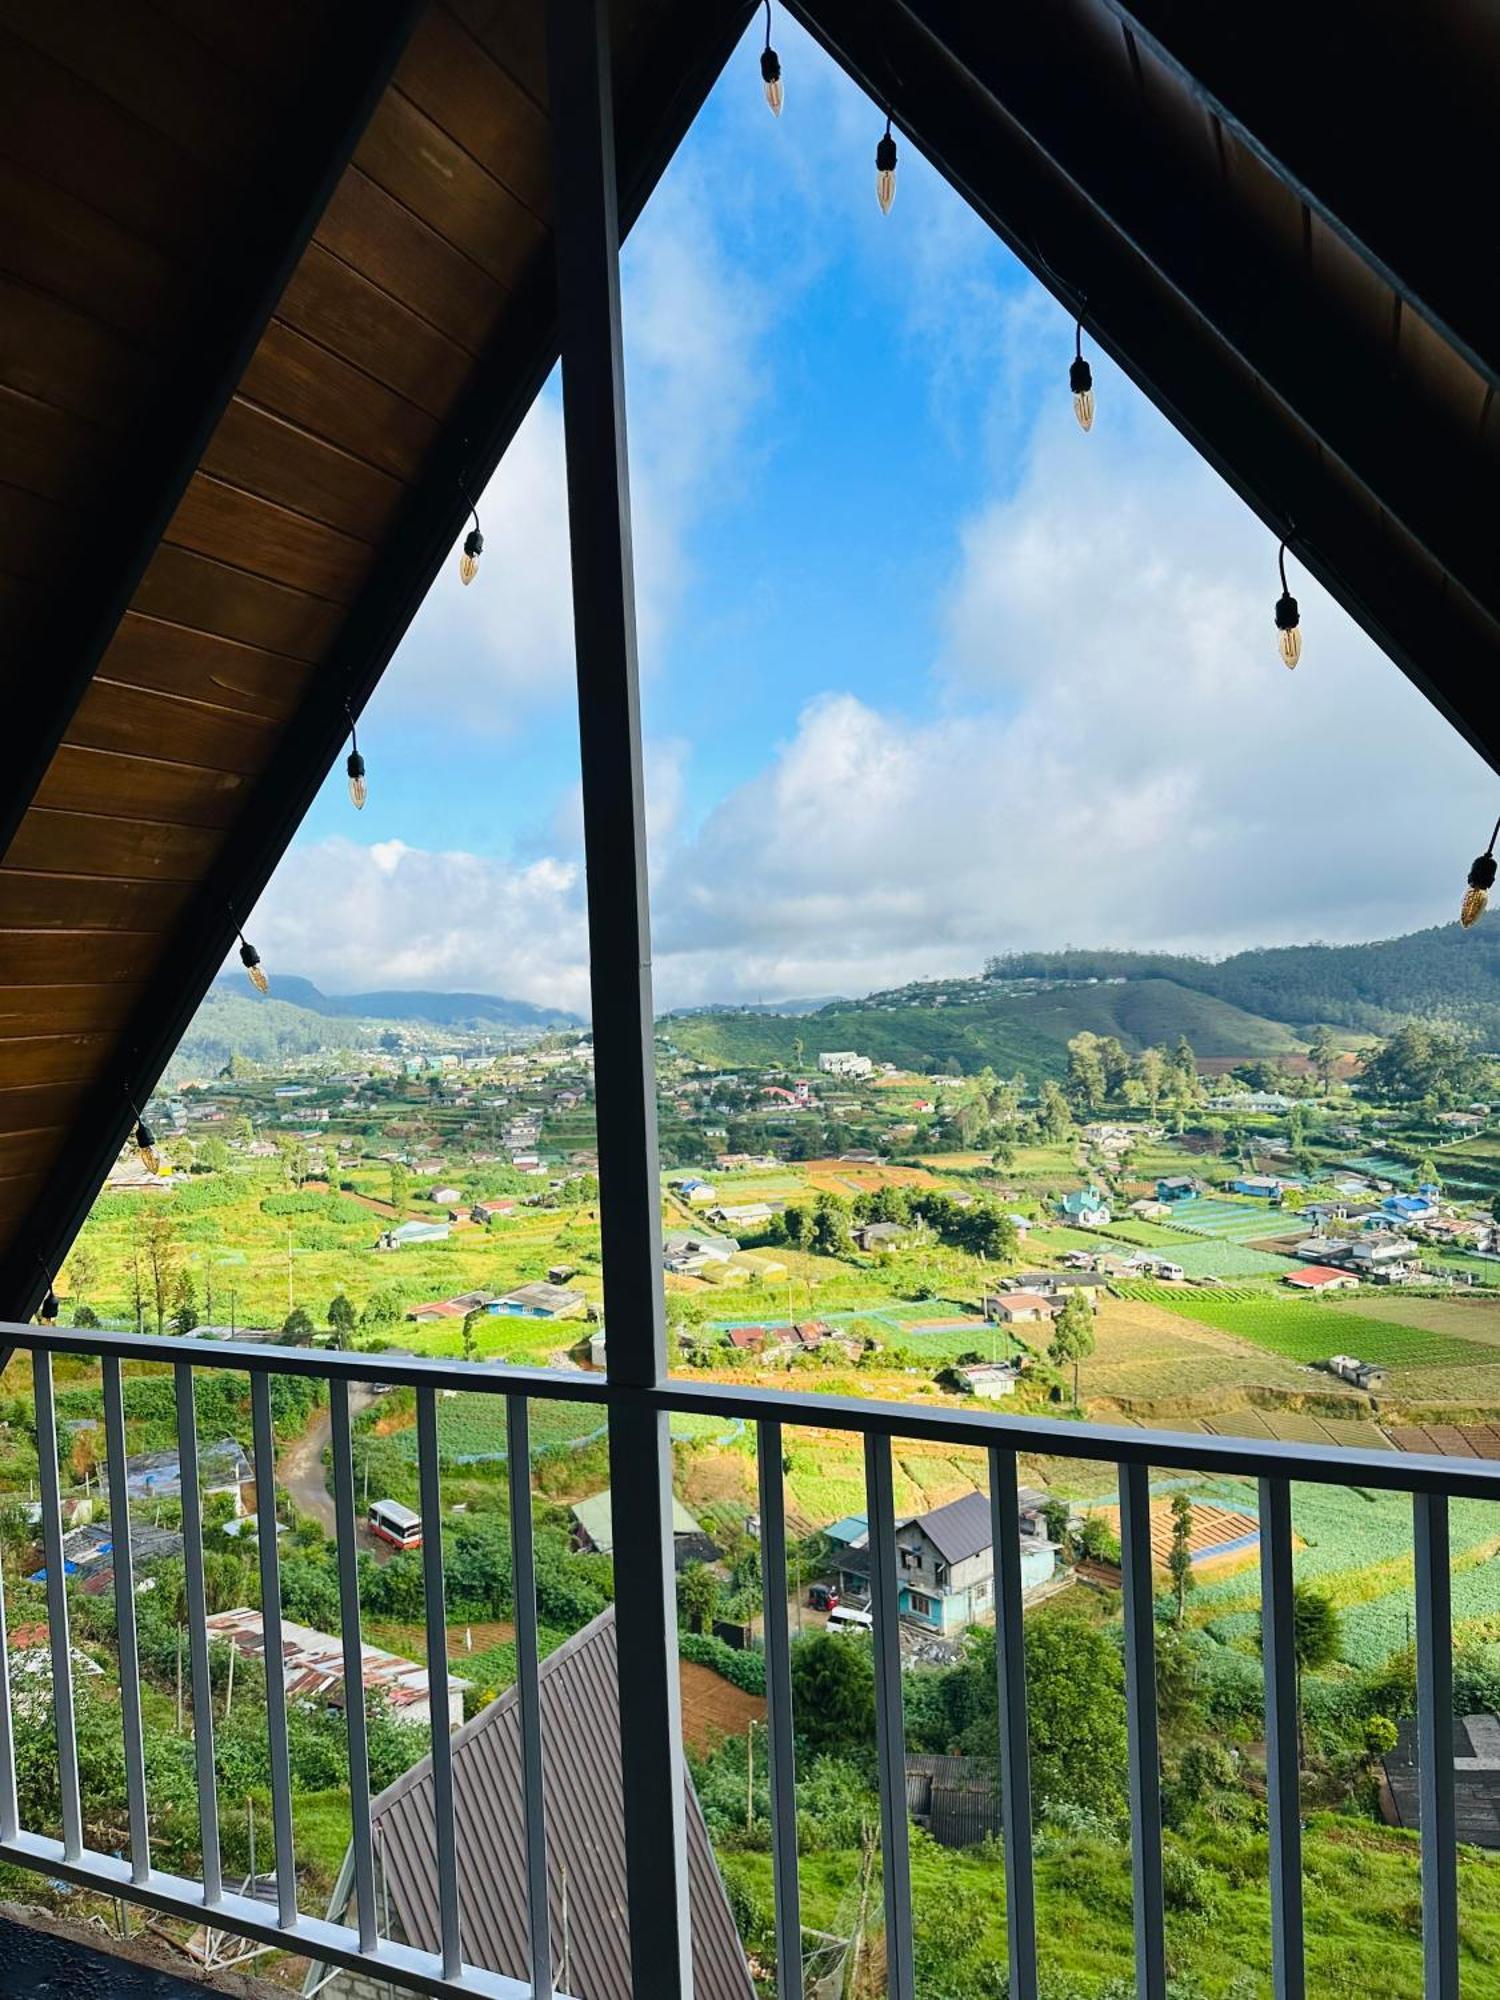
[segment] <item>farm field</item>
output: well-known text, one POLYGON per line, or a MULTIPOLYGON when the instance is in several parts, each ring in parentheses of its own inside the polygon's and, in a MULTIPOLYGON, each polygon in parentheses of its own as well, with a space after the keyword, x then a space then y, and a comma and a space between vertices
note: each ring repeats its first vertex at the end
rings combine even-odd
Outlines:
POLYGON ((1296 1369, 1208 1325, 1194 1323, 1141 1299, 1105 1299, 1096 1322, 1096 1350, 1082 1370, 1086 1398, 1155 1403, 1170 1407, 1188 1403, 1197 1395, 1261 1387, 1306 1390, 1306 1376, 1296 1369))
POLYGON ((1267 1296, 1252 1299, 1199 1296, 1181 1295, 1170 1308, 1179 1316, 1224 1331, 1292 1361, 1309 1364, 1326 1359, 1332 1353, 1347 1352, 1392 1369, 1427 1365, 1455 1368, 1482 1364, 1490 1358, 1484 1344, 1411 1324, 1364 1314, 1357 1305, 1348 1309, 1337 1303, 1267 1296))

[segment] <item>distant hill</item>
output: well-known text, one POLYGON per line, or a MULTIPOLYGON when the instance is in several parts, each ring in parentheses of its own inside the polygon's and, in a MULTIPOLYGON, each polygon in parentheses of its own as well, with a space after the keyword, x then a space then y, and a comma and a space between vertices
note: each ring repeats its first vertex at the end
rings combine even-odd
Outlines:
POLYGON ((1029 1077, 1060 1076, 1066 1067, 1066 1041, 1081 1031, 1117 1036, 1130 1051, 1187 1036, 1197 1054, 1206 1057, 1273 1057, 1301 1046, 1291 1028, 1169 979, 1145 978, 1116 984, 1063 983, 1018 993, 978 980, 955 980, 842 1003, 796 1020, 747 1012, 671 1016, 658 1023, 658 1032, 684 1055, 726 1068, 791 1062, 799 1040, 806 1061, 826 1051, 846 1048, 923 1073, 936 1073, 953 1061, 966 1074, 990 1065, 1002 1073, 1025 1072, 1029 1077))
POLYGON ((1488 1049, 1500 1049, 1500 920, 1489 918, 1467 933, 1455 923, 1387 940, 1349 945, 1314 944, 1257 949, 1214 961, 1166 955, 1079 950, 1008 955, 990 960, 986 976, 993 982, 1122 978, 1131 983, 1165 978, 1257 1014, 1303 1028, 1322 1021, 1384 1034, 1411 1017, 1444 1022, 1469 1031, 1488 1049))
POLYGON ((245 998, 252 1005, 284 1003, 328 1017, 407 1023, 422 1021, 449 1027, 490 1026, 541 1028, 582 1027, 581 1017, 563 1010, 539 1007, 528 1002, 494 995, 398 989, 335 995, 325 994, 311 981, 296 975, 277 973, 269 1002, 245 991, 240 975, 222 974, 211 991, 245 998))

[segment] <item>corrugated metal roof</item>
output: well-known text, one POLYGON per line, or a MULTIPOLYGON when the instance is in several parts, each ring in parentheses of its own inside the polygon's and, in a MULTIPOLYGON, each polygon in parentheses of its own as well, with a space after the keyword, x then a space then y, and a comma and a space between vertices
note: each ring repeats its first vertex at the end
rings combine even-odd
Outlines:
POLYGON ((989 1500, 985 1494, 977 1491, 965 1495, 917 1519, 913 1524, 925 1534, 948 1563, 957 1563, 991 1548, 993 1539, 989 1500))
MULTIPOLYGON (((616 1635, 612 1607, 542 1661, 540 1673, 554 1972, 561 1982, 566 1935, 568 1992, 579 2000, 632 2000, 626 1903, 616 1635)), ((468 1961, 521 1980, 527 1976, 524 1841, 518 1697, 511 1688, 452 1738, 463 1949, 468 1961)), ((440 1945, 430 1758, 402 1776, 373 1803, 375 1836, 400 1933, 410 1943, 434 1952, 440 1945)), ((745 1956, 690 1780, 686 1800, 693 1966, 696 2000, 752 2000, 745 1956)))

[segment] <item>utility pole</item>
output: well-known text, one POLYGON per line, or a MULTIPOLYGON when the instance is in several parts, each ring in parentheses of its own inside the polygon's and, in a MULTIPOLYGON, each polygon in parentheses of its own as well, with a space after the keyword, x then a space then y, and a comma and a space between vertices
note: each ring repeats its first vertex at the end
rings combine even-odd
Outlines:
POLYGON ((179 1736, 182 1732, 183 1714, 183 1690, 182 1667, 183 1629, 180 1623, 177 1628, 176 1663, 176 1732, 179 1736))

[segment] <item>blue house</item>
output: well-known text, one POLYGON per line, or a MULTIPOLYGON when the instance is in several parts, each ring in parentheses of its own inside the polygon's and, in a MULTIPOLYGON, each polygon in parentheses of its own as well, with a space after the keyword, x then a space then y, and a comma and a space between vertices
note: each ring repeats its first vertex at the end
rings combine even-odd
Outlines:
MULTIPOLYGON (((899 1616, 943 1635, 953 1635, 973 1624, 994 1618, 994 1559, 989 1498, 974 1491, 934 1511, 896 1525, 899 1616)), ((1023 1592, 1050 1580, 1056 1567, 1056 1546, 1048 1539, 1038 1510, 1022 1508, 1021 1577, 1023 1592)), ((842 1590, 847 1594, 864 1594, 869 1588, 870 1551, 867 1545, 836 1550, 832 1561, 842 1590)))
POLYGON ((1059 1204, 1059 1210, 1065 1219, 1088 1226, 1105 1227, 1111 1220, 1107 1194, 1093 1184, 1066 1194, 1059 1204))
POLYGON ((1425 1219, 1437 1213, 1437 1189, 1425 1184, 1414 1193, 1389 1195, 1385 1197, 1381 1205, 1386 1214, 1404 1223, 1425 1219))
POLYGON ((1281 1194, 1284 1184, 1277 1176, 1263 1175, 1251 1175, 1238 1178, 1229 1183, 1229 1191, 1240 1195, 1263 1199, 1275 1199, 1281 1194))
POLYGON ((1199 1192, 1199 1183, 1192 1176, 1174 1176, 1160 1179, 1156 1182, 1156 1197, 1159 1202, 1172 1203, 1195 1199, 1199 1192))

